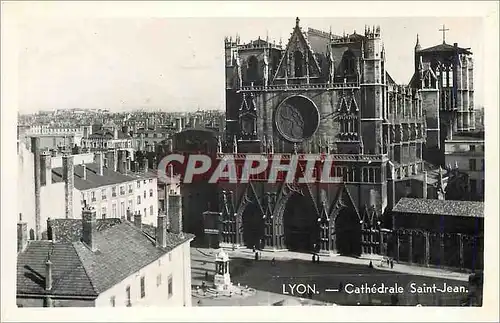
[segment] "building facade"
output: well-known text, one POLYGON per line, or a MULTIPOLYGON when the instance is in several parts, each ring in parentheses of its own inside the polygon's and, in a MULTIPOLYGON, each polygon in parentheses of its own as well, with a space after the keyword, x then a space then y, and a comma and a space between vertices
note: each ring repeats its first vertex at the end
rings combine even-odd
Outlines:
POLYGON ((20 195, 19 210, 28 225, 30 239, 41 239, 46 233, 46 219, 71 219, 80 217, 81 209, 85 203, 94 207, 99 218, 125 218, 128 210, 133 213, 139 212, 143 217, 143 222, 149 224, 155 224, 158 214, 157 176, 147 168, 147 164, 144 160, 140 168, 138 161, 132 161, 132 155, 126 150, 109 150, 105 152, 99 152, 75 155, 52 156, 49 152, 38 149, 40 142, 39 137, 33 137, 31 141, 31 152, 21 146, 18 154, 19 162, 20 195), (135 166, 132 171, 132 162, 135 166))
POLYGON ((190 244, 194 236, 182 233, 172 226, 167 232, 167 216, 158 217, 158 225, 147 231, 141 223, 141 217, 136 215, 133 224, 129 221, 105 224, 97 221, 95 210, 87 205, 83 210, 81 220, 68 219, 58 225, 52 222, 50 240, 27 241, 27 223, 18 223, 17 290, 17 303, 19 307, 123 307, 146 306, 191 306, 191 285, 190 244), (77 224, 81 230, 73 230, 72 224, 77 224), (73 231, 79 231, 78 236, 73 231), (33 276, 33 271, 39 274, 33 276))
MULTIPOLYGON (((326 154, 333 159, 332 175, 342 179, 342 183, 301 185, 269 184, 266 178, 248 185, 226 183, 217 185, 218 197, 209 188, 204 198, 206 210, 213 207, 214 198, 219 201, 221 242, 233 245, 259 246, 271 249, 318 250, 346 254, 357 254, 379 250, 379 233, 374 233, 382 224, 382 215, 386 208, 391 207, 404 192, 408 180, 424 172, 422 153, 425 132, 420 93, 415 89, 395 84, 386 70, 386 57, 379 27, 366 28, 365 33, 340 36, 312 29, 303 32, 298 17, 289 40, 284 46, 261 39, 243 45, 238 37, 225 39, 226 63, 226 131, 219 145, 219 159, 231 156, 237 160, 243 160, 247 154, 281 155, 284 160, 296 154, 299 159, 326 154), (371 231, 374 237, 364 239, 371 231)), ((186 217, 197 218, 202 212, 198 211, 186 217)))
POLYGON ((388 254, 398 261, 427 266, 458 268, 464 270, 482 270, 484 265, 484 202, 402 198, 392 211, 393 221, 393 235, 388 250, 388 254))
POLYGON ((445 162, 449 168, 454 167, 467 175, 468 179, 468 189, 470 193, 470 198, 474 200, 484 200, 485 188, 485 157, 484 132, 468 132, 466 133, 458 133, 454 135, 452 139, 447 139, 445 142, 445 162))

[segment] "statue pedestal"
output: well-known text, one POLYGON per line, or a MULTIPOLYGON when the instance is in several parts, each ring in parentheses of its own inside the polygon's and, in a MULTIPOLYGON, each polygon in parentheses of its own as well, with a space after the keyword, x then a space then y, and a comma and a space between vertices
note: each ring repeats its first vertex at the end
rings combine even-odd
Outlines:
POLYGON ((215 275, 214 278, 214 285, 216 289, 221 291, 224 290, 228 289, 232 284, 231 283, 230 276, 229 274, 226 274, 222 275, 215 275))

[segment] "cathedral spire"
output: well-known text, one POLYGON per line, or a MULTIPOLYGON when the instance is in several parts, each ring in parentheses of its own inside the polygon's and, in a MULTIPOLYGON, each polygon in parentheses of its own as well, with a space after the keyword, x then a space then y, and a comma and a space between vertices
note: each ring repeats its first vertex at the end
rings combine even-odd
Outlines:
POLYGON ((415 52, 418 51, 422 50, 421 49, 420 43, 419 40, 419 36, 417 33, 417 37, 415 47, 415 52))
POLYGON ((300 21, 299 17, 296 17, 296 27, 299 28, 299 25, 300 21))

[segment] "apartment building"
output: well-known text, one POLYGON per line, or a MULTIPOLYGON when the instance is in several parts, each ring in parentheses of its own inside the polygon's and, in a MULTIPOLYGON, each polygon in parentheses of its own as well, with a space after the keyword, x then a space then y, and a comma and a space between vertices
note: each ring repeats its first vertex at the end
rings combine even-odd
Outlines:
POLYGON ((99 219, 126 217, 127 210, 133 213, 141 213, 145 224, 155 224, 158 213, 158 202, 157 181, 155 173, 149 171, 144 161, 142 169, 138 166, 138 162, 132 160, 132 154, 125 150, 114 150, 77 155, 66 155, 55 157, 48 153, 39 149, 39 138, 35 136, 32 140, 32 152, 24 151, 19 156, 22 168, 19 172, 21 200, 19 204, 19 209, 28 225, 30 239, 41 239, 47 231, 46 219, 68 219, 79 218, 81 208, 86 204, 95 208, 99 219), (131 162, 136 163, 135 171, 131 170, 131 162))
POLYGON ((484 132, 480 132, 470 132, 453 135, 452 139, 445 141, 445 161, 448 166, 457 168, 462 172, 467 174, 469 179, 469 187, 472 199, 484 200, 484 196, 485 186, 484 182, 485 174, 485 151, 484 132))
MULTIPOLYGON (((159 216, 156 227, 141 224, 141 215, 135 214, 133 222, 125 220, 110 221, 111 219, 97 220, 96 210, 87 204, 83 209, 81 219, 64 219, 57 223, 49 220, 50 240, 28 241, 27 224, 22 222, 18 223, 17 290, 17 303, 19 307, 123 307, 146 306, 191 306, 191 282, 190 243, 195 236, 182 233, 179 226, 167 227, 167 216, 159 216), (77 226, 80 230, 72 230, 77 226)), ((169 221, 176 224, 180 221, 169 221)))

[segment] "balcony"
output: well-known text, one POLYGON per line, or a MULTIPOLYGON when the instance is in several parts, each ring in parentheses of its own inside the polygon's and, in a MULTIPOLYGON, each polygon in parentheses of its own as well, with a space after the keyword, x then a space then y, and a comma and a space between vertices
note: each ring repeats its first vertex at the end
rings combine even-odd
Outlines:
POLYGON ((276 91, 299 90, 320 90, 343 89, 359 89, 360 87, 359 82, 340 82, 338 83, 320 83, 298 84, 285 84, 273 85, 263 86, 265 85, 243 86, 238 90, 244 92, 255 91, 276 91))

